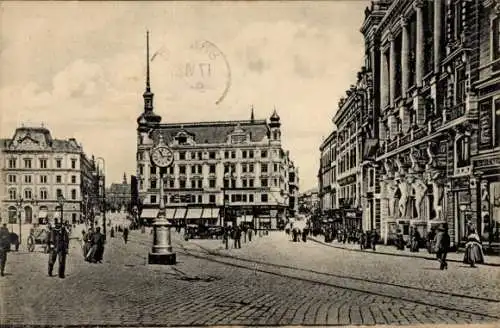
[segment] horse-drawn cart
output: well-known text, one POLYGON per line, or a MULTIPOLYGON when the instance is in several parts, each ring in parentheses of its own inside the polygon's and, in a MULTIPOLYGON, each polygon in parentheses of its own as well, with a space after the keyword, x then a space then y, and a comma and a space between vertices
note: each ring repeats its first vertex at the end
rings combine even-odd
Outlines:
POLYGON ((43 227, 35 227, 30 230, 30 235, 28 236, 27 243, 29 252, 33 252, 35 249, 36 245, 41 245, 43 248, 44 254, 48 252, 47 242, 49 237, 49 232, 47 228, 43 227))

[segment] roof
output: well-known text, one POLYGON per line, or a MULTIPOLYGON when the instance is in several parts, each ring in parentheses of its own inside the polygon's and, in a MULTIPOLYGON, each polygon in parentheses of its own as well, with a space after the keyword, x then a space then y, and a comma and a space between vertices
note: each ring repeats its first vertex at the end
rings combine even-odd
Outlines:
POLYGON ((190 135, 197 144, 218 144, 227 142, 227 136, 236 133, 236 134, 243 133, 248 134, 251 142, 259 142, 268 136, 269 128, 266 120, 241 120, 237 121, 227 121, 205 122, 181 123, 169 123, 159 125, 153 132, 153 138, 156 142, 159 133, 161 133, 165 142, 168 143, 172 142, 178 133, 182 131, 190 135))
POLYGON ((108 193, 126 194, 130 194, 131 192, 131 186, 130 184, 118 183, 112 183, 109 188, 108 193))
POLYGON ((65 152, 77 152, 82 153, 83 149, 73 137, 67 140, 53 139, 49 130, 43 127, 22 127, 16 129, 14 135, 11 139, 1 139, 0 146, 2 150, 27 150, 42 151, 65 152))

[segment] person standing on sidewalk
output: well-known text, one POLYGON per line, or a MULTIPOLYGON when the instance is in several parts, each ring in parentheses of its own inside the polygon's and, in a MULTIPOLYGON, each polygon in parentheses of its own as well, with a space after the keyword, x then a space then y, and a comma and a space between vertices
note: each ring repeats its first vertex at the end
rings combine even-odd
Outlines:
POLYGON ((237 248, 241 248, 241 231, 240 227, 236 226, 234 229, 233 233, 234 243, 234 247, 237 248))
POLYGON ((2 227, 0 229, 0 272, 1 276, 4 276, 4 272, 7 259, 7 254, 10 250, 10 234, 6 224, 4 223, 2 227))
POLYGON ((124 243, 127 244, 129 231, 128 228, 125 228, 123 232, 123 235, 124 243))
POLYGON ((447 264, 446 259, 447 255, 450 245, 450 237, 448 233, 448 228, 447 224, 442 224, 439 229, 438 233, 436 235, 435 244, 436 250, 435 248, 437 258, 440 263, 440 270, 447 269, 447 264))
POLYGON ((48 276, 51 276, 56 259, 59 259, 58 273, 59 278, 65 278, 65 266, 66 256, 68 252, 69 240, 69 235, 65 227, 61 224, 55 218, 55 223, 49 234, 48 244, 49 248, 48 276))

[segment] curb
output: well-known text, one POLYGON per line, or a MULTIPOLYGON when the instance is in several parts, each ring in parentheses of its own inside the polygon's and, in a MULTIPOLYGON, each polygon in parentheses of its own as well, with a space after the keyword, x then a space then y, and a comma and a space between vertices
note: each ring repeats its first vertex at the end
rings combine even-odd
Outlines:
MULTIPOLYGON (((330 247, 349 251, 366 253, 368 252, 374 254, 394 256, 401 257, 414 258, 418 258, 428 260, 436 261, 436 257, 427 256, 409 255, 404 253, 400 254, 386 252, 380 251, 372 251, 370 250, 366 251, 358 249, 353 249, 345 247, 333 245, 328 243, 323 242, 318 240, 313 237, 308 237, 308 239, 319 244, 330 247)), ((488 263, 484 262, 486 263, 480 264, 485 266, 500 267, 500 263, 488 263)), ((459 263, 463 263, 463 261, 451 259, 447 259, 448 262, 459 263)))

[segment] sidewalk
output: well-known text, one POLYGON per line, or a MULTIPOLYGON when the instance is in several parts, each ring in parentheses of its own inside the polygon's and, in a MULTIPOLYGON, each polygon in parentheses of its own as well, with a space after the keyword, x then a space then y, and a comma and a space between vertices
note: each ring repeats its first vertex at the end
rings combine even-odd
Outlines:
MULTIPOLYGON (((426 249, 422 249, 418 252, 411 252, 406 249, 402 251, 396 249, 395 246, 381 245, 376 245, 376 251, 372 251, 371 249, 361 250, 359 244, 351 244, 347 243, 345 244, 334 241, 331 243, 326 243, 320 240, 321 237, 308 237, 308 239, 322 245, 335 248, 358 252, 367 252, 385 255, 407 257, 414 258, 416 257, 435 261, 436 259, 435 254, 429 254, 426 249)), ((447 261, 461 263, 463 262, 464 252, 450 252, 447 256, 447 261)), ((495 266, 500 267, 500 256, 485 255, 485 263, 482 265, 495 266)))

